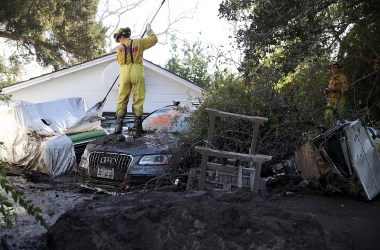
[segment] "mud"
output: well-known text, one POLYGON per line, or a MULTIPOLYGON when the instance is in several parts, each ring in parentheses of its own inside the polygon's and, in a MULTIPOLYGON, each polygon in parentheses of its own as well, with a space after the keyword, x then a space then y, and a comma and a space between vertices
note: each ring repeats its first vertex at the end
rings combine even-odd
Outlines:
POLYGON ((3 249, 380 249, 380 197, 368 202, 354 199, 341 194, 325 195, 318 190, 306 188, 290 188, 285 185, 269 186, 267 200, 246 190, 227 192, 212 190, 202 192, 198 191, 188 192, 163 192, 148 190, 116 196, 85 192, 76 185, 75 176, 71 176, 56 184, 57 181, 34 182, 26 181, 23 186, 32 185, 36 187, 27 194, 31 197, 47 197, 46 193, 57 194, 56 197, 44 198, 40 204, 51 226, 49 230, 38 229, 38 224, 32 218, 7 231, 1 228, 3 249))
MULTIPOLYGON (((32 201, 34 205, 42 210, 44 219, 49 226, 53 225, 59 217, 78 203, 87 199, 93 199, 95 195, 87 193, 83 193, 77 184, 78 174, 68 174, 53 178, 43 175, 35 173, 25 175, 17 171, 10 171, 8 178, 15 190, 24 194, 26 199, 32 201)), ((46 249, 45 236, 47 229, 41 225, 31 216, 27 214, 24 208, 17 203, 12 202, 14 207, 13 212, 13 221, 14 227, 7 228, 0 217, 0 249, 13 249, 11 250, 26 249, 30 250, 37 249, 46 249)), ((0 189, 0 193, 6 197, 4 190, 0 189)))
POLYGON ((369 202, 353 200, 342 195, 326 196, 310 193, 295 193, 273 197, 266 201, 248 191, 227 192, 217 191, 207 191, 205 192, 177 193, 171 192, 151 192, 130 194, 125 196, 109 197, 100 200, 83 202, 62 216, 47 233, 47 244, 50 249, 106 249, 379 249, 380 245, 378 234, 380 230, 380 199, 369 202))

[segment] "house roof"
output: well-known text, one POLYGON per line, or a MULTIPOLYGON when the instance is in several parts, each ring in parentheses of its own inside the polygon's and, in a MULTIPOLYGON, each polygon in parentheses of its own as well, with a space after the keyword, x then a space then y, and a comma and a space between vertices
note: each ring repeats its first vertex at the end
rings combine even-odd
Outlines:
MULTIPOLYGON (((103 56, 90 61, 89 61, 66 68, 49 73, 23 81, 13 84, 2 89, 1 92, 4 94, 8 94, 21 89, 62 76, 84 69, 106 62, 111 61, 115 61, 115 57, 116 51, 111 53, 103 56)), ((195 91, 202 91, 202 88, 172 72, 171 72, 148 60, 144 59, 144 66, 150 69, 163 75, 168 78, 172 79, 181 84, 195 91)))

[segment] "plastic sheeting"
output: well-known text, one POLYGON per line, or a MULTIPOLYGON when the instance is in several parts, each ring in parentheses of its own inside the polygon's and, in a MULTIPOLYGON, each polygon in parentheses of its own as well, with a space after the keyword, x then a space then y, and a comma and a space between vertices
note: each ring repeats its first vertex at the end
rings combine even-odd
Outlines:
POLYGON ((0 148, 0 161, 22 166, 29 170, 33 170, 53 176, 57 176, 64 173, 76 170, 75 154, 73 144, 69 137, 65 134, 71 134, 102 129, 100 123, 100 119, 102 111, 102 106, 94 106, 89 110, 83 98, 69 98, 65 99, 35 104, 21 101, 12 102, 6 105, 0 105, 0 141, 4 143, 0 148))
POLYGON ((84 98, 69 98, 43 103, 34 104, 37 113, 42 114, 45 121, 53 131, 60 133, 64 133, 68 135, 82 132, 103 129, 100 125, 100 120, 102 112, 102 107, 95 106, 90 109, 89 110, 86 104, 84 98))

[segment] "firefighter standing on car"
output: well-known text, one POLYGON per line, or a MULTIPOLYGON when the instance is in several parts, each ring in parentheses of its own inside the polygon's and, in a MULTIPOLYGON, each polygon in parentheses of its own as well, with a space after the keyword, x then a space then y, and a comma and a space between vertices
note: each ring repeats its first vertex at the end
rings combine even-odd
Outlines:
POLYGON ((348 83, 347 78, 340 70, 341 66, 337 63, 330 64, 331 76, 328 83, 327 88, 325 88, 325 92, 327 99, 327 106, 325 114, 325 119, 330 125, 334 121, 334 117, 337 115, 339 119, 342 119, 343 111, 345 103, 345 98, 344 94, 348 87, 348 83))
POLYGON ((119 28, 114 35, 115 41, 120 44, 117 50, 117 60, 121 67, 119 93, 116 111, 116 116, 117 116, 115 133, 121 133, 123 128, 124 118, 127 112, 127 107, 130 94, 132 91, 133 98, 132 111, 135 118, 135 134, 138 138, 143 133, 142 124, 143 106, 145 99, 145 81, 143 61, 143 52, 156 44, 158 40, 149 23, 148 22, 146 29, 148 37, 136 39, 130 39, 131 33, 130 28, 119 28))

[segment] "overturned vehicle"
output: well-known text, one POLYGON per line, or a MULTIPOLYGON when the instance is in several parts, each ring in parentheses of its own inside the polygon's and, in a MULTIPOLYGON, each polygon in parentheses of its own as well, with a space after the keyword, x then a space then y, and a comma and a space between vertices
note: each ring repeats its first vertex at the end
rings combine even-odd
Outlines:
POLYGON ((79 166, 79 172, 83 186, 89 188, 93 188, 112 187, 125 190, 132 184, 147 182, 155 178, 162 177, 171 173, 176 170, 189 156, 188 151, 184 146, 179 134, 188 130, 189 126, 187 119, 195 109, 195 107, 180 108, 175 105, 169 105, 153 112, 143 119, 142 125, 145 132, 142 137, 134 138, 131 131, 127 129, 123 130, 124 135, 121 140, 119 134, 111 134, 93 141, 88 144, 82 156, 79 166))
POLYGON ((363 121, 358 120, 341 124, 337 124, 304 145, 296 152, 295 157, 296 167, 304 180, 318 181, 322 188, 326 191, 346 193, 354 197, 361 196, 368 200, 372 200, 380 191, 380 161, 378 148, 380 139, 377 131, 371 128, 366 127, 363 121))

